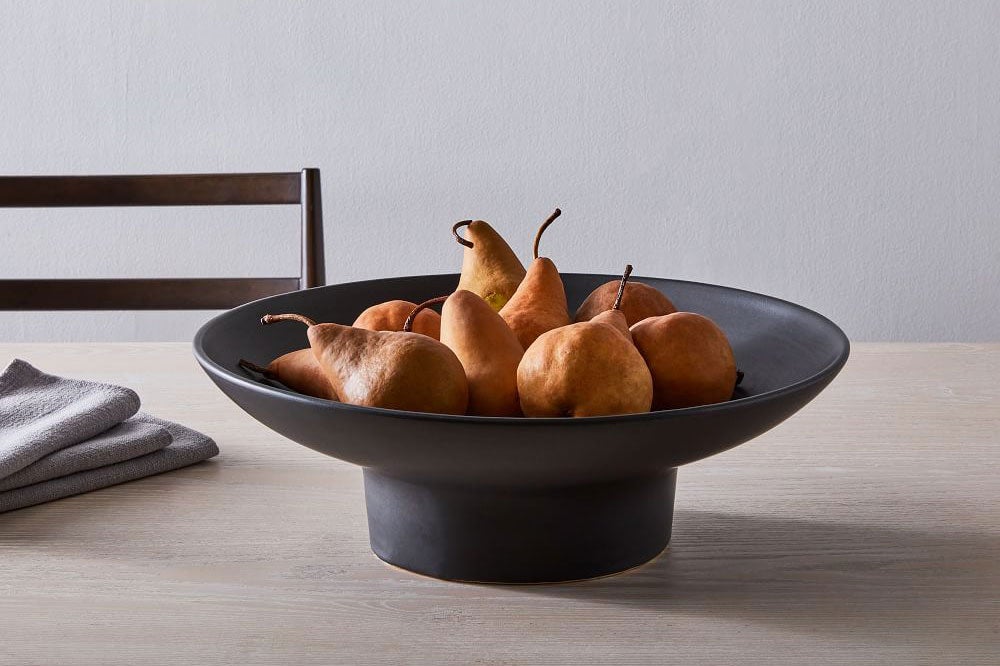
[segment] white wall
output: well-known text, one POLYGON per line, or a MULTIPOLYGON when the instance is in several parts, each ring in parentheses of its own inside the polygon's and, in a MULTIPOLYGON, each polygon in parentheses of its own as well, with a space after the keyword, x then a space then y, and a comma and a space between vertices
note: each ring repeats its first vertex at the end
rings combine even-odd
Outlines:
MULTIPOLYGON (((629 260, 639 273, 736 285, 798 301, 833 317, 854 339, 1000 340, 1000 2, 832 2, 825 0, 751 3, 711 0, 684 3, 490 2, 208 2, 120 0, 0 1, 0 174, 125 173, 323 169, 329 281, 457 270, 462 255, 447 231, 454 220, 475 216, 493 221, 526 257, 533 228, 557 204, 565 216, 547 235, 545 248, 562 269, 615 273, 629 260)), ((293 211, 0 211, 1 276, 289 274, 296 266, 293 211)), ((188 315, 45 314, 0 316, 0 339, 188 339, 205 312, 188 315)))

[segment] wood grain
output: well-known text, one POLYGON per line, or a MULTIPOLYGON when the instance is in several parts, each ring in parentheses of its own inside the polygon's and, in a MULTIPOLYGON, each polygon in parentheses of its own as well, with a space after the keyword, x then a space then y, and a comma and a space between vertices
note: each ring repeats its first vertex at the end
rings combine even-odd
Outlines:
POLYGON ((680 470, 673 544, 657 561, 622 576, 562 586, 495 587, 442 583, 382 565, 368 550, 360 470, 286 441, 249 418, 217 391, 197 367, 186 344, 0 344, 0 363, 19 356, 50 372, 122 383, 138 390, 148 411, 210 433, 223 449, 219 459, 192 468, 0 516, 0 625, 4 629, 0 663, 397 664, 863 663, 996 664, 1000 655, 1000 485, 996 478, 1000 459, 1000 345, 858 344, 844 373, 823 395, 794 418, 751 443, 680 470))

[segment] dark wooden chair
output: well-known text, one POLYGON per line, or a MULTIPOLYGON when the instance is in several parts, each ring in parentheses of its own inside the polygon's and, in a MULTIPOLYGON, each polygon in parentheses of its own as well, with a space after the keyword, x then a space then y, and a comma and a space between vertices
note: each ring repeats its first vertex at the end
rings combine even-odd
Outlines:
POLYGON ((0 176, 0 208, 99 207, 137 206, 188 206, 297 205, 301 207, 301 267, 298 277, 229 278, 69 279, 0 279, 0 310, 177 310, 226 309, 262 297, 321 285, 325 282, 320 175, 319 169, 305 169, 300 172, 221 174, 81 176, 0 176))

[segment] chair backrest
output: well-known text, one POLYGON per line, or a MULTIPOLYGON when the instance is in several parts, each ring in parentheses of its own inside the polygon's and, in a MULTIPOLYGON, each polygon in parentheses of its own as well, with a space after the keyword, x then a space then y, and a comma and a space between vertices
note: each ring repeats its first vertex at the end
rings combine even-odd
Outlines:
POLYGON ((132 206, 186 206, 299 205, 301 209, 301 265, 298 277, 233 278, 67 279, 0 279, 0 310, 170 310, 225 309, 262 297, 321 285, 325 282, 320 174, 318 169, 304 169, 300 172, 273 173, 80 176, 0 176, 0 208, 103 207, 132 206))

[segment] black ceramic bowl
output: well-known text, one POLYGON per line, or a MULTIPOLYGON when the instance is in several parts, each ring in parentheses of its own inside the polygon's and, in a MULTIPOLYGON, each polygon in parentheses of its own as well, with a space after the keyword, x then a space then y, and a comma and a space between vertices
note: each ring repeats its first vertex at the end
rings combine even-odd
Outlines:
MULTIPOLYGON (((486 582, 529 583, 582 579, 621 571, 654 558, 669 542, 677 467, 732 448, 772 428, 808 403, 834 378, 849 357, 849 340, 835 324, 817 313, 785 301, 733 288, 665 279, 635 278, 665 292, 678 308, 710 316, 727 334, 745 378, 730 402, 701 407, 610 417, 528 419, 437 415, 353 406, 307 397, 251 377, 237 365, 240 357, 261 363, 307 345, 304 326, 292 323, 262 327, 258 320, 265 313, 298 312, 319 321, 350 323, 367 306, 386 300, 403 299, 417 302, 453 291, 457 275, 429 275, 333 285, 266 298, 225 312, 205 324, 194 339, 195 357, 215 383, 251 416, 293 441, 363 467, 371 547, 379 558, 406 569, 445 579, 486 582)), ((571 312, 592 289, 618 275, 563 274, 571 312)))

